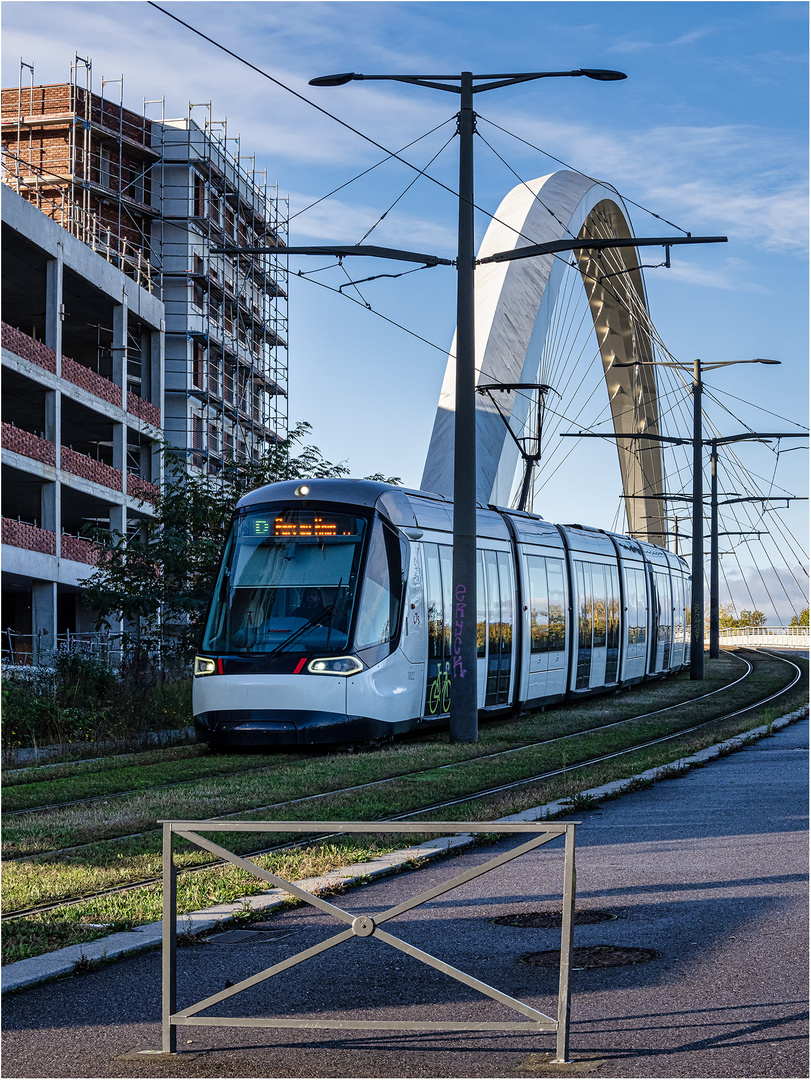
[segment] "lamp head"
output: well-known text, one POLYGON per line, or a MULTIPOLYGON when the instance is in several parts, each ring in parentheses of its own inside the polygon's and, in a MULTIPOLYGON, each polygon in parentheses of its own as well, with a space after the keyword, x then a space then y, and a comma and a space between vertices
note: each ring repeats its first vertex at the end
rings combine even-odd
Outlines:
POLYGON ((336 86, 343 85, 359 77, 356 73, 343 73, 314 78, 308 81, 310 86, 336 86))
POLYGON ((614 81, 623 80, 628 77, 625 73, 617 71, 605 69, 579 69, 579 73, 591 79, 599 81, 614 81))

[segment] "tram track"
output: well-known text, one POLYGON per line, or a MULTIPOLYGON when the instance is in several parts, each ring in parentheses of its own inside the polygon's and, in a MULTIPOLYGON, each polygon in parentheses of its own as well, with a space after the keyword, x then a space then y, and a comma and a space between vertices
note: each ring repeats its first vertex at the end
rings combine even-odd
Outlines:
MULTIPOLYGON (((404 820, 535 784, 566 773, 571 773, 675 739, 715 723, 719 723, 763 707, 788 693, 802 676, 801 668, 785 657, 775 656, 779 660, 793 668, 794 674, 790 682, 782 688, 740 708, 710 718, 655 738, 642 741, 630 746, 526 777, 465 794, 457 798, 441 801, 396 815, 388 815, 387 820, 404 820)), ((490 760, 575 737, 591 734, 652 717, 715 695, 740 683, 752 674, 752 665, 742 657, 737 657, 747 665, 747 671, 738 679, 706 694, 641 714, 556 738, 509 748, 508 750, 411 772, 261 807, 246 809, 218 817, 224 823, 230 818, 266 810, 279 810, 316 799, 357 792, 405 779, 412 779, 420 775, 490 760)), ((29 917, 88 902, 100 897, 123 893, 157 884, 162 880, 159 874, 119 885, 38 905, 2 913, 3 922, 29 917)), ((330 833, 322 836, 308 836, 305 841, 291 841, 243 853, 243 857, 250 858, 337 838, 341 833, 330 833)), ((207 862, 182 868, 178 874, 187 874, 220 866, 221 862, 207 862)), ((73 848, 39 854, 34 858, 41 860, 68 852, 74 852, 93 845, 81 845, 73 848)), ((30 859, 32 856, 21 856, 6 863, 30 859)), ((132 834, 133 839, 148 834, 132 834)), ((110 843, 130 838, 118 837, 110 843)))
MULTIPOLYGON (((729 690, 738 685, 752 674, 753 666, 742 657, 738 658, 747 668, 738 678, 712 691, 639 714, 546 739, 529 742, 504 750, 398 774, 355 785, 331 789, 275 803, 244 807, 231 813, 217 814, 217 820, 226 820, 243 814, 276 811, 314 800, 352 794, 385 784, 414 778, 428 772, 457 769, 488 760, 503 759, 513 754, 524 752, 570 739, 581 738, 649 718, 690 705, 729 690)), ((113 843, 140 838, 153 830, 146 830, 41 852, 28 852, 2 859, 5 864, 30 860, 40 860, 76 853, 103 843, 113 843)), ((5 813, 6 817, 18 816, 91 803, 105 805, 111 796, 105 795, 89 799, 72 801, 5 813)), ((171 788, 199 782, 207 778, 196 778, 189 781, 168 785, 162 785, 149 789, 149 794, 171 788)), ((121 795, 143 795, 144 791, 135 790, 121 795)), ((209 779, 217 779, 216 773, 209 779)), ((199 868, 212 864, 206 863, 199 868)))
MULTIPOLYGON (((562 740, 595 733, 689 705, 729 690, 740 683, 752 673, 752 665, 742 657, 738 657, 746 666, 744 673, 733 681, 704 694, 688 698, 661 708, 586 729, 575 731, 549 739, 525 743, 497 753, 468 758, 461 762, 454 762, 435 767, 445 769, 493 757, 499 757, 562 740)), ((4 811, 4 817, 8 818, 66 809, 73 806, 98 804, 103 805, 111 799, 122 798, 163 791, 227 777, 232 774, 212 772, 208 774, 185 780, 156 785, 148 788, 132 789, 24 808, 4 811)), ((347 793, 365 785, 356 786, 324 792, 323 796, 347 793)), ((271 804, 238 811, 237 813, 276 808, 285 804, 271 804)), ((243 775, 270 770, 275 766, 260 766, 244 770, 243 775)), ((406 777, 418 773, 406 773, 386 780, 406 777)), ((319 796, 306 796, 312 798, 319 796)))

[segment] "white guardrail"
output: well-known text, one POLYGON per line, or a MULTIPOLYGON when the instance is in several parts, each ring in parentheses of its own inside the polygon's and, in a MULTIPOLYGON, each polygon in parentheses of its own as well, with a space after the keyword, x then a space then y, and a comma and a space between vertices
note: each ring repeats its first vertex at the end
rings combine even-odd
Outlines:
POLYGON ((809 628, 805 626, 793 627, 760 626, 729 629, 720 629, 720 646, 748 645, 753 646, 805 649, 809 649, 809 628))

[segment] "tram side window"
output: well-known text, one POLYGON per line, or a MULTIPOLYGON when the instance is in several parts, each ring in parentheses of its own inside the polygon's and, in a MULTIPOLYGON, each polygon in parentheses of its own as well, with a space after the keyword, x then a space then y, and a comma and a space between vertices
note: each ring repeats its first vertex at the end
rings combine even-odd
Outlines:
POLYGON ((565 647, 565 596, 563 563, 557 559, 548 559, 537 556, 527 556, 529 586, 530 628, 530 645, 532 653, 553 652, 563 651, 565 647))
POLYGON ((577 590, 579 605, 578 636, 578 655, 575 688, 579 689, 589 687, 592 651, 593 611, 592 603, 590 567, 579 560, 574 563, 576 572, 577 590))
POLYGON ((671 626, 670 583, 667 575, 657 571, 655 575, 658 604, 658 640, 664 642, 669 642, 671 626))
POLYGON ((687 631, 689 606, 689 580, 680 574, 675 578, 676 590, 674 602, 676 609, 677 628, 676 633, 676 640, 682 644, 687 643, 688 639, 687 631))
POLYGON ((443 656, 443 645, 444 633, 441 578, 438 547, 434 544, 424 544, 424 550, 426 566, 428 613, 428 636, 429 640, 428 653, 429 660, 441 660, 443 656))
POLYGON ((488 605, 489 641, 487 677, 485 700, 485 706, 496 704, 498 700, 499 674, 501 647, 501 611, 498 569, 496 552, 487 550, 484 553, 487 584, 488 605))
POLYGON ((565 650, 565 623, 566 599, 564 581, 564 566, 562 561, 557 559, 548 559, 546 562, 547 578, 549 590, 549 623, 548 646, 550 652, 558 652, 565 650))
POLYGON ((396 636, 399 624, 400 607, 403 587, 402 567, 405 565, 399 539, 378 518, 373 525, 364 576, 364 582, 355 637, 356 648, 361 648, 386 643, 396 636))
POLYGON ((485 589, 485 581, 483 563, 483 552, 479 551, 477 555, 476 573, 477 581, 477 658, 485 658, 487 635, 487 601, 485 589))
POLYGON ((511 663, 511 655, 513 639, 513 617, 514 597, 510 556, 505 552, 497 552, 501 601, 501 660, 499 672, 499 703, 503 703, 508 699, 511 663))
POLYGON ((537 556, 527 556, 527 562, 529 582, 530 630, 531 653, 548 652, 549 644, 549 593, 547 577, 547 563, 545 559, 537 556))
POLYGON ((593 594, 593 648, 604 648, 606 644, 606 625, 607 605, 605 575, 605 568, 601 565, 591 565, 592 590, 593 594))
POLYGON ((617 566, 606 567, 607 599, 607 628, 606 683, 616 682, 617 677, 619 653, 619 630, 620 626, 619 611, 620 607, 619 594, 619 579, 617 566))
MULTIPOLYGON (((646 631, 647 619, 646 585, 644 571, 631 568, 626 568, 627 628, 629 645, 644 647, 647 637, 646 631)), ((632 655, 637 656, 641 655, 639 649, 635 649, 632 655)))
POLYGON ((646 577, 643 570, 634 570, 633 573, 636 579, 637 603, 637 644, 646 645, 647 641, 648 609, 647 598, 646 577))
POLYGON ((444 649, 445 657, 450 658, 452 651, 453 614, 454 608, 452 601, 453 567, 452 549, 445 545, 439 545, 442 579, 442 593, 445 616, 444 629, 444 649))

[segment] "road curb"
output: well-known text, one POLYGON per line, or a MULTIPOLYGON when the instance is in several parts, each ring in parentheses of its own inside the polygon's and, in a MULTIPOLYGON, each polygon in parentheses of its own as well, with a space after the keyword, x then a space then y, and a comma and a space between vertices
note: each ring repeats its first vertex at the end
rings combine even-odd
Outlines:
MULTIPOLYGON (((82 969, 158 948, 162 942, 162 922, 156 922, 90 942, 72 946, 3 966, 1 994, 17 992, 57 978, 79 973, 82 969)), ((726 755, 757 739, 764 737, 808 716, 808 706, 802 708, 691 755, 625 779, 580 792, 576 798, 596 800, 619 797, 644 785, 654 783, 726 755)), ((438 838, 384 855, 368 862, 341 868, 321 876, 296 883, 307 892, 327 892, 365 882, 403 869, 410 863, 427 861, 474 844, 472 834, 438 838)), ((178 932, 196 936, 221 926, 247 910, 271 913, 285 905, 285 890, 273 890, 232 903, 217 905, 178 917, 178 932)), ((499 823, 547 820, 572 812, 572 799, 568 798, 498 819, 499 823)))

